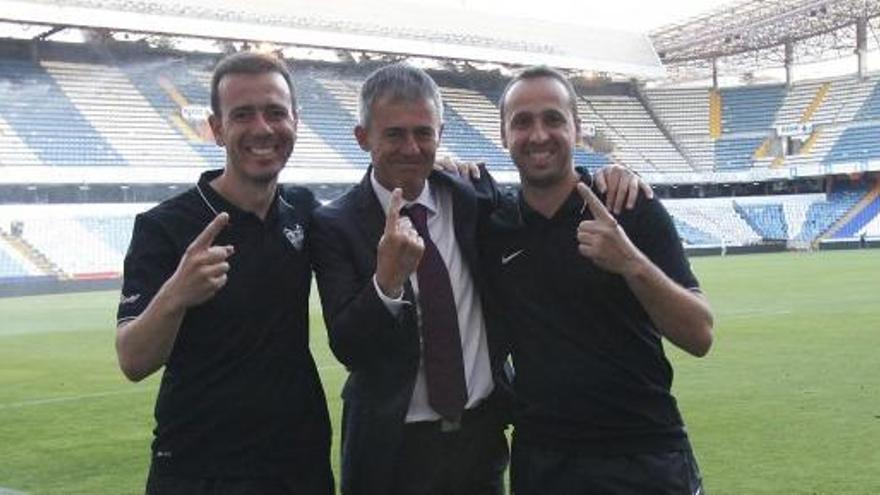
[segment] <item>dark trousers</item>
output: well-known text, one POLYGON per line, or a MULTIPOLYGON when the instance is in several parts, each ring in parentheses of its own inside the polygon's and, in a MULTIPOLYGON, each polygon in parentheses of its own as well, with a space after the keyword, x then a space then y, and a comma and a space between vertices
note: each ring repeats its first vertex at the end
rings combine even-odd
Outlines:
POLYGON ((502 495, 504 491, 504 473, 509 460, 509 452, 503 425, 491 411, 482 410, 476 413, 467 413, 462 421, 460 429, 444 432, 440 422, 430 422, 409 424, 404 427, 403 441, 395 470, 394 489, 390 495, 502 495))
POLYGON ((603 457, 592 456, 540 447, 514 440, 511 467, 511 493, 515 495, 586 495, 603 494, 626 495, 705 495, 699 470, 691 449, 678 451, 603 457))
POLYGON ((326 469, 312 469, 308 472, 280 477, 252 478, 205 478, 178 476, 159 473, 151 467, 146 486, 146 495, 333 495, 334 491, 333 475, 328 466, 326 469))

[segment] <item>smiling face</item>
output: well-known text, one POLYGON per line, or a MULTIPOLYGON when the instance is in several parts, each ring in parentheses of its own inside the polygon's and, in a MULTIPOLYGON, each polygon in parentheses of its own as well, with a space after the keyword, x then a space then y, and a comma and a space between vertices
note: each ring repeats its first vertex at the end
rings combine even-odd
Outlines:
POLYGON ((511 86, 505 96, 502 129, 502 142, 509 151, 511 158, 518 168, 522 185, 544 188, 554 186, 571 179, 573 173, 573 154, 577 139, 578 131, 568 92, 562 83, 550 77, 537 77, 518 81, 511 86))
POLYGON ((422 98, 411 101, 403 99, 393 99, 387 96, 378 98, 371 106, 369 121, 355 128, 355 135, 361 148, 370 153, 376 178, 381 185, 387 189, 402 188, 404 197, 410 200, 415 199, 421 192, 427 178, 432 170, 442 130, 441 121, 432 101, 422 98))
POLYGON ((227 172, 243 180, 264 183, 274 181, 291 155, 296 140, 297 117, 292 106, 290 90, 281 74, 274 72, 266 72, 257 74, 237 73, 226 74, 220 81, 218 89, 220 115, 212 115, 209 120, 217 144, 227 148, 227 172))

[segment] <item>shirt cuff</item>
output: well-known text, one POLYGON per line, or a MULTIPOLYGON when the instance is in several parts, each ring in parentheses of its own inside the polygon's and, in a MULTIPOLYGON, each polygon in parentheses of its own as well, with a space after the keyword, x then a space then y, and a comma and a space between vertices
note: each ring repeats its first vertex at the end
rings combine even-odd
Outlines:
POLYGON ((403 299, 403 292, 398 298, 391 298, 384 294, 378 285, 375 273, 372 279, 373 285, 378 296, 393 317, 397 317, 404 306, 410 303, 403 299))

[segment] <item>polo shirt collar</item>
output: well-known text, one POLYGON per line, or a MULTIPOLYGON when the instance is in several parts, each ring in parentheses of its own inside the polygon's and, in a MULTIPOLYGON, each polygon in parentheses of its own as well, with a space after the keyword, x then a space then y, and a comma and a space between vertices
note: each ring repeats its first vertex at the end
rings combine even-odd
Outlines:
MULTIPOLYGON (((562 216, 582 216, 585 210, 585 203, 575 187, 552 218, 548 219, 535 210, 531 208, 525 200, 521 189, 518 193, 518 201, 521 217, 525 223, 531 223, 535 221, 549 221, 562 216)), ((588 169, 581 167, 574 167, 579 176, 579 181, 590 187, 592 186, 592 179, 588 169)))
MULTIPOLYGON (((260 221, 259 217, 253 213, 245 211, 229 201, 225 198, 210 185, 210 182, 218 177, 223 173, 224 169, 217 169, 204 172, 201 175, 197 185, 197 191, 207 208, 212 211, 214 215, 224 212, 229 213, 231 221, 247 218, 252 218, 260 221)), ((264 223, 268 223, 274 220, 277 216, 278 212, 280 192, 281 188, 277 186, 273 200, 264 223)))

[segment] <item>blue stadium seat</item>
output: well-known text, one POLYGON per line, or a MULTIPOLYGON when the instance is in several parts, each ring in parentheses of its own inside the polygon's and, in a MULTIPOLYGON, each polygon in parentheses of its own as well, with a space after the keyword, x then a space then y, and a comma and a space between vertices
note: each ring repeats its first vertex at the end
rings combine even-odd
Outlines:
POLYGON ((735 202, 735 209, 746 222, 761 236, 763 240, 786 240, 788 237, 788 230, 782 205, 774 203, 757 205, 749 204, 740 204, 735 202))
POLYGON ((95 166, 100 165, 126 165, 125 161, 80 113, 70 100, 63 93, 54 80, 41 66, 29 61, 2 58, 0 62, 0 116, 10 124, 26 145, 46 164, 57 165, 95 166))
MULTIPOLYGON (((125 64, 120 67, 127 75, 139 92, 145 97, 161 116, 167 120, 171 128, 179 131, 172 123, 173 116, 180 115, 181 108, 160 85, 160 78, 165 78, 172 83, 189 104, 209 106, 209 92, 187 69, 186 62, 180 59, 163 59, 148 63, 125 64)), ((202 156, 213 167, 222 167, 225 162, 225 155, 222 149, 212 142, 204 143, 189 141, 189 145, 202 156)), ((182 139, 188 138, 181 134, 182 139)))
POLYGON ((829 152, 825 159, 826 163, 857 161, 861 161, 880 158, 880 125, 874 125, 863 127, 852 127, 844 130, 829 152))
POLYGON ((834 238, 850 238, 855 236, 859 231, 880 214, 880 196, 878 196, 863 209, 852 218, 835 233, 834 238))
POLYGON ((674 223, 679 234, 683 241, 687 245, 717 245, 721 243, 719 239, 695 227, 694 227, 680 219, 673 217, 674 223))
POLYGON ((811 205, 807 212, 807 217, 804 223, 803 229, 798 237, 799 240, 813 241, 824 233, 848 211, 853 208, 864 195, 866 191, 859 189, 850 190, 846 189, 828 194, 826 201, 820 201, 811 205))
POLYGON ((786 91, 784 86, 751 87, 726 89, 721 91, 722 101, 722 125, 723 133, 747 132, 769 130, 772 126, 776 115, 782 105, 786 91))
POLYGON ((4 249, 0 248, 0 284, 7 281, 3 280, 12 277, 28 277, 32 275, 26 267, 6 253, 4 249))
POLYGON ((723 137, 714 143, 716 170, 741 170, 751 167, 754 152, 761 144, 763 138, 727 138, 723 137))

